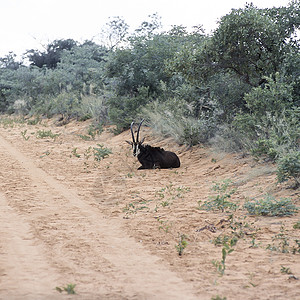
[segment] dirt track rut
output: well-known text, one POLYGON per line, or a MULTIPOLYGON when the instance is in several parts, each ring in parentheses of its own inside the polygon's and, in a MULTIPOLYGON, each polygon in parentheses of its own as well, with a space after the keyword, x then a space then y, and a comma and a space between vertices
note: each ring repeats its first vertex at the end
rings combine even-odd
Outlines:
POLYGON ((0 134, 0 159, 1 163, 0 176, 0 215, 1 221, 0 232, 1 236, 0 247, 0 299, 54 299, 63 297, 54 289, 58 286, 65 286, 70 283, 75 283, 78 292, 77 299, 98 299, 102 297, 106 299, 195 299, 192 293, 193 288, 174 273, 169 270, 168 265, 149 252, 141 245, 123 231, 119 225, 117 218, 109 219, 99 211, 94 209, 90 202, 67 185, 53 177, 37 166, 33 160, 22 153, 0 134), (15 284, 11 284, 11 278, 14 278, 15 284))

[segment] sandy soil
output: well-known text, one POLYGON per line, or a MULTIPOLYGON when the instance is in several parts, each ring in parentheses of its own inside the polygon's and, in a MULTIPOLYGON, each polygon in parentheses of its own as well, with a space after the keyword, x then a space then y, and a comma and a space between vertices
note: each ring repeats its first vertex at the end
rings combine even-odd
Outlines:
POLYGON ((268 192, 278 198, 289 197, 299 206, 299 191, 288 188, 289 184, 277 185, 274 165, 255 162, 251 157, 243 157, 239 154, 223 154, 201 146, 190 149, 178 146, 169 139, 163 140, 144 127, 141 133, 149 144, 162 147, 177 152, 183 165, 177 170, 137 170, 139 163, 132 157, 129 145, 124 142, 130 138, 129 130, 115 137, 110 128, 105 128, 104 132, 94 140, 86 141, 79 135, 87 135, 88 122, 73 122, 57 128, 52 121, 44 121, 37 125, 10 123, 1 118, 0 138, 0 299, 212 299, 217 297, 231 299, 300 299, 300 255, 296 240, 300 238, 300 230, 293 227, 299 220, 299 213, 291 217, 273 217, 249 216, 242 203, 251 198, 260 198, 268 192), (210 190, 215 183, 226 179, 231 179, 236 190, 229 200, 240 205, 236 212, 228 212, 199 210, 199 200, 203 203, 218 192, 210 190), (222 240, 224 236, 237 238, 237 244, 230 247, 234 251, 226 256, 224 275, 217 271, 216 265, 221 262, 223 245, 214 245, 213 241, 222 240), (112 150, 112 154, 100 162, 94 160, 92 149, 99 143, 112 150), (175 246, 183 235, 188 244, 180 257, 175 246), (38 130, 61 134, 55 138, 37 138, 38 130), (56 287, 63 288, 75 283, 75 295, 57 291, 56 287))

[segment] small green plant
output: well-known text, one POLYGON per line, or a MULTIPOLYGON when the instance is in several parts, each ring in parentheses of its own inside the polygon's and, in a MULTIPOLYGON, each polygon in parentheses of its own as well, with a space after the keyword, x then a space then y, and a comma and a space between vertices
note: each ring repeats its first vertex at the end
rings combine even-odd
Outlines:
MULTIPOLYGON (((172 201, 176 199, 181 199, 185 196, 183 195, 191 190, 190 189, 182 186, 175 187, 171 182, 170 184, 165 187, 161 189, 156 192, 155 197, 157 197, 161 200, 160 204, 162 207, 166 207, 172 204, 172 201)), ((156 208, 157 211, 158 207, 158 205, 156 208)))
POLYGON ((249 283, 252 287, 256 287, 258 285, 253 282, 255 274, 253 273, 248 274, 250 275, 249 278, 250 276, 249 280, 250 278, 249 283))
POLYGON ((295 214, 298 210, 298 208, 294 205, 290 199, 286 198, 282 198, 279 200, 270 195, 266 195, 263 199, 251 201, 249 201, 244 204, 244 208, 248 210, 248 211, 251 215, 274 216, 289 216, 295 214))
POLYGON ((7 117, 1 117, 0 122, 3 126, 4 129, 5 127, 5 129, 9 127, 12 128, 17 124, 24 124, 25 122, 23 117, 18 117, 20 118, 14 117, 15 118, 7 117))
POLYGON ((14 126, 14 120, 9 118, 1 118, 1 123, 5 129, 9 127, 13 128, 14 126))
POLYGON ((227 180, 224 180, 220 183, 215 183, 211 190, 214 191, 218 192, 218 194, 209 197, 209 200, 205 201, 202 205, 202 201, 199 201, 198 204, 199 205, 198 209, 203 210, 211 211, 211 210, 215 211, 219 210, 223 212, 225 211, 229 211, 236 210, 238 206, 237 204, 230 201, 227 199, 230 199, 232 194, 236 193, 236 189, 232 189, 228 190, 232 185, 232 181, 229 179, 225 179, 227 180))
POLYGON ((253 227, 254 223, 249 223, 246 218, 246 216, 245 216, 241 218, 235 218, 234 214, 230 215, 228 221, 230 221, 230 225, 229 226, 231 229, 232 236, 233 236, 239 239, 242 238, 248 237, 255 238, 257 234, 257 232, 261 229, 254 226, 253 227))
POLYGON ((292 253, 295 254, 300 253, 300 240, 297 239, 295 240, 294 241, 296 245, 292 247, 292 253))
POLYGON ((225 262, 224 258, 225 258, 226 260, 226 255, 223 256, 225 257, 220 261, 214 260, 213 259, 212 263, 217 270, 218 273, 222 276, 224 275, 225 271, 225 262))
POLYGON ((228 243, 229 239, 230 241, 230 236, 226 235, 220 235, 218 236, 210 242, 212 242, 215 246, 220 246, 225 244, 228 243))
POLYGON ((226 266, 225 264, 227 255, 233 252, 234 250, 234 248, 233 248, 237 243, 238 239, 235 237, 234 237, 230 239, 223 239, 222 246, 223 244, 222 253, 222 260, 220 261, 213 260, 212 262, 215 267, 220 275, 223 276, 225 272, 226 266))
POLYGON ((94 126, 91 124, 88 129, 88 135, 92 138, 90 139, 95 140, 95 135, 96 137, 97 132, 94 126))
POLYGON ((113 153, 112 152, 111 149, 105 148, 104 145, 100 144, 97 144, 98 147, 95 147, 93 148, 94 152, 94 158, 96 161, 100 161, 105 158, 109 156, 109 154, 113 153))
POLYGON ((87 141, 91 140, 95 140, 96 134, 100 135, 103 131, 102 123, 97 123, 99 124, 90 124, 87 131, 87 135, 83 135, 79 134, 79 138, 80 136, 83 140, 87 141))
POLYGON ((227 300, 227 298, 226 297, 222 297, 218 295, 216 296, 211 298, 211 300, 227 300))
POLYGON ((300 229, 300 221, 297 222, 297 223, 293 225, 293 228, 296 229, 300 229))
POLYGON ((26 136, 27 130, 26 128, 24 131, 21 131, 21 134, 24 140, 27 140, 25 141, 29 140, 30 136, 26 136))
POLYGON ((126 204, 125 209, 124 207, 123 212, 127 213, 126 214, 126 215, 136 213, 137 211, 136 207, 134 203, 128 203, 130 204, 126 204))
POLYGON ((156 192, 156 196, 157 195, 162 199, 166 197, 170 199, 183 198, 183 195, 188 192, 190 191, 190 189, 182 186, 175 187, 171 182, 170 184, 156 192))
POLYGON ((281 271, 280 269, 281 273, 286 274, 292 274, 292 273, 291 269, 287 267, 281 266, 281 271))
POLYGON ((251 248, 258 248, 260 243, 257 244, 256 241, 255 237, 254 239, 253 237, 250 243, 251 243, 250 249, 251 248))
POLYGON ((92 147, 91 146, 89 147, 85 150, 84 155, 85 160, 89 160, 89 159, 92 155, 92 147))
POLYGON ((72 155, 76 157, 76 158, 80 158, 81 156, 81 155, 77 153, 77 149, 79 148, 75 147, 72 151, 72 155))
POLYGON ((38 125, 36 124, 41 123, 41 119, 40 116, 37 116, 33 119, 31 119, 27 120, 27 124, 30 125, 38 125))
POLYGON ((165 221, 161 219, 158 217, 157 220, 161 225, 159 226, 159 230, 162 230, 166 233, 168 233, 171 226, 172 225, 169 225, 168 221, 165 221))
POLYGON ((226 230, 226 234, 224 233, 219 235, 211 241, 215 246, 222 246, 227 248, 228 244, 231 247, 235 246, 239 239, 246 239, 249 237, 253 239, 250 241, 251 245, 250 248, 256 248, 260 245, 256 243, 256 235, 260 229, 252 225, 255 223, 248 223, 246 217, 240 218, 236 218, 232 213, 227 220, 222 219, 219 224, 225 223, 224 222, 229 224, 226 226, 222 225, 223 230, 227 227, 227 229, 231 229, 230 233, 226 230))
POLYGON ((182 256, 184 249, 187 247, 188 243, 186 239, 187 239, 187 236, 184 234, 179 234, 179 240, 177 245, 175 245, 175 247, 177 251, 179 256, 182 256))
POLYGON ((68 284, 67 286, 63 287, 56 287, 56 290, 61 293, 65 291, 66 292, 68 293, 66 294, 76 294, 75 290, 76 284, 68 284))
POLYGON ((49 130, 38 130, 36 134, 36 137, 40 139, 47 138, 49 138, 47 137, 54 139, 54 140, 61 134, 55 134, 51 132, 53 131, 49 130))
POLYGON ((161 204, 162 207, 166 207, 169 206, 169 202, 167 201, 162 201, 161 204))
POLYGON ((268 244, 266 249, 269 250, 284 253, 288 253, 290 252, 289 245, 289 237, 285 234, 285 230, 283 226, 282 226, 280 230, 280 233, 275 235, 272 239, 273 244, 268 244))
POLYGON ((134 201, 126 205, 124 209, 123 208, 123 212, 125 212, 126 218, 128 218, 130 214, 135 214, 139 211, 146 209, 150 210, 149 209, 149 208, 146 204, 151 201, 142 200, 134 201))
POLYGON ((88 131, 88 135, 89 135, 93 138, 91 139, 95 139, 96 134, 99 135, 103 132, 103 123, 99 122, 100 123, 94 123, 89 126, 88 131))
POLYGON ((87 135, 83 135, 79 134, 79 137, 85 141, 87 141, 91 140, 91 137, 87 135))

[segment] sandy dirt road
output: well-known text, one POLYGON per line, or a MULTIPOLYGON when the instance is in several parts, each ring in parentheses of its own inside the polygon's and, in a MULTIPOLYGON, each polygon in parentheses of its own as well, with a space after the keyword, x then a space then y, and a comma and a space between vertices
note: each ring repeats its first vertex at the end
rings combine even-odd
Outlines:
POLYGON ((118 224, 117 220, 107 218, 102 214, 95 210, 74 191, 36 166, 32 160, 18 151, 15 147, 0 136, 1 173, 2 189, 6 188, 1 194, 1 266, 8 264, 1 272, 0 296, 6 299, 60 298, 54 288, 61 283, 76 282, 78 286, 82 285, 82 297, 88 299, 96 298, 127 299, 195 299, 188 285, 165 265, 161 264, 158 257, 152 255, 132 238, 128 237, 118 224))
MULTIPOLYGON (((196 208, 198 200, 208 197, 213 180, 230 177, 239 182, 240 190, 235 197, 239 201, 250 195, 255 196, 262 193, 262 186, 280 196, 288 195, 297 202, 299 198, 299 192, 276 187, 274 183, 274 172, 271 165, 254 167, 250 161, 226 156, 212 154, 206 149, 185 150, 168 141, 170 147, 179 152, 183 165, 179 170, 152 170, 136 172, 138 165, 130 155, 130 151, 124 142, 128 133, 115 137, 107 130, 95 141, 83 141, 77 134, 87 129, 85 124, 72 123, 64 127, 47 127, 61 135, 55 139, 38 139, 35 135, 38 130, 44 130, 42 125, 33 126, 23 125, 0 129, 0 299, 93 299, 209 299, 220 294, 230 299, 288 299, 297 299, 300 286, 299 282, 300 270, 299 254, 270 252, 263 247, 251 248, 245 236, 228 259, 228 270, 223 278, 218 275, 212 263, 212 258, 220 259, 221 249, 212 245, 211 239, 230 227, 221 224, 229 219, 225 213, 219 215, 200 211, 196 208), (105 143, 114 153, 100 163, 92 161, 90 150, 98 143, 105 143), (188 235, 188 246, 183 256, 178 256, 175 246, 181 233, 188 235), (64 287, 71 283, 75 285, 76 296, 57 292, 56 287, 64 287), (293 271, 294 279, 281 274, 280 269, 283 264, 293 271), (22 139, 21 133, 26 128, 29 139, 22 139)), ((267 244, 284 224, 291 245, 299 233, 291 228, 300 217, 289 218, 265 219, 259 218, 251 219, 260 232, 257 236, 257 243, 267 244)), ((167 143, 158 139, 152 138, 153 143, 167 143)), ((151 139, 151 133, 147 131, 147 138, 151 139)))

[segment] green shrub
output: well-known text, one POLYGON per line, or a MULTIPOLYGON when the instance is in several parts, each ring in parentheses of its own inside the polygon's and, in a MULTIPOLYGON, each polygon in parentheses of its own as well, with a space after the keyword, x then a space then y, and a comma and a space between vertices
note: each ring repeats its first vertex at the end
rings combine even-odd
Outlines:
POLYGON ((211 298, 211 300, 227 300, 227 298, 226 297, 222 297, 218 295, 216 296, 211 298))
POLYGON ((246 105, 249 110, 255 115, 257 119, 266 115, 267 112, 273 115, 277 112, 282 111, 288 109, 292 107, 293 100, 292 91, 293 91, 292 87, 284 82, 283 81, 279 73, 276 73, 274 78, 268 77, 263 78, 266 83, 258 87, 252 89, 249 93, 245 94, 244 100, 246 101, 246 105))
POLYGON ((26 136, 27 130, 26 128, 24 131, 21 131, 21 134, 24 140, 27 140, 25 141, 29 140, 30 136, 26 136))
POLYGON ((299 127, 300 110, 296 109, 292 109, 290 110, 283 110, 273 115, 267 112, 263 117, 257 118, 257 116, 253 114, 245 114, 237 116, 234 122, 234 126, 244 137, 248 142, 243 145, 256 157, 267 157, 275 162, 279 157, 288 152, 299 147, 300 128, 299 127))
POLYGON ((40 139, 47 138, 49 138, 47 137, 54 139, 54 140, 61 134, 55 134, 50 130, 38 130, 36 134, 36 137, 40 139))
POLYGON ((113 152, 109 149, 104 147, 105 146, 101 144, 97 144, 98 147, 94 147, 93 150, 94 148, 94 158, 96 161, 100 161, 106 157, 107 157, 113 152))
POLYGON ((299 177, 300 179, 300 151, 292 151, 279 159, 277 165, 277 178, 279 182, 283 182, 286 181, 291 178, 295 180, 296 186, 297 188, 300 184, 299 177))
POLYGON ((150 100, 148 93, 148 88, 142 87, 138 89, 137 95, 131 96, 115 96, 111 97, 108 101, 108 108, 109 106, 108 114, 110 121, 114 124, 118 126, 116 132, 121 132, 125 129, 128 129, 131 122, 137 119, 138 114, 140 113, 141 107, 147 104, 150 100))
POLYGON ((78 116, 79 106, 80 101, 78 96, 74 93, 70 92, 62 92, 55 98, 53 98, 51 105, 51 112, 54 114, 61 114, 63 119, 68 119, 75 116, 78 116))
POLYGON ((76 294, 75 290, 76 284, 68 284, 64 287, 56 287, 56 289, 59 293, 66 292, 68 294, 76 294))
POLYGON ((296 229, 300 229, 300 219, 298 222, 293 225, 293 228, 296 229))
POLYGON ((300 110, 293 103, 292 87, 284 82, 277 73, 275 79, 269 78, 265 78, 266 82, 265 86, 254 88, 243 98, 249 111, 246 113, 241 113, 236 116, 233 124, 235 128, 251 140, 253 141, 247 145, 248 150, 256 157, 265 156, 275 161, 282 156, 294 149, 298 149, 299 145, 300 130, 299 126, 300 110))
POLYGON ((96 134, 100 135, 102 133, 103 129, 102 124, 100 123, 92 123, 94 124, 90 124, 87 131, 87 135, 83 135, 79 134, 79 135, 83 140, 87 141, 91 140, 95 140, 95 138, 96 134))
POLYGON ((230 179, 226 179, 220 183, 215 183, 213 187, 212 186, 212 191, 216 191, 217 195, 210 196, 208 201, 207 199, 202 205, 201 201, 198 202, 200 210, 215 211, 219 210, 223 212, 225 211, 232 210, 236 210, 238 206, 237 204, 230 201, 231 195, 235 193, 237 189, 232 189, 228 190, 232 185, 232 183, 230 179))
POLYGON ((256 200, 249 201, 244 204, 244 208, 248 210, 249 213, 253 215, 272 216, 287 216, 292 215, 298 211, 298 208, 294 205, 290 199, 286 198, 282 198, 279 200, 270 195, 266 195, 264 199, 256 200))

